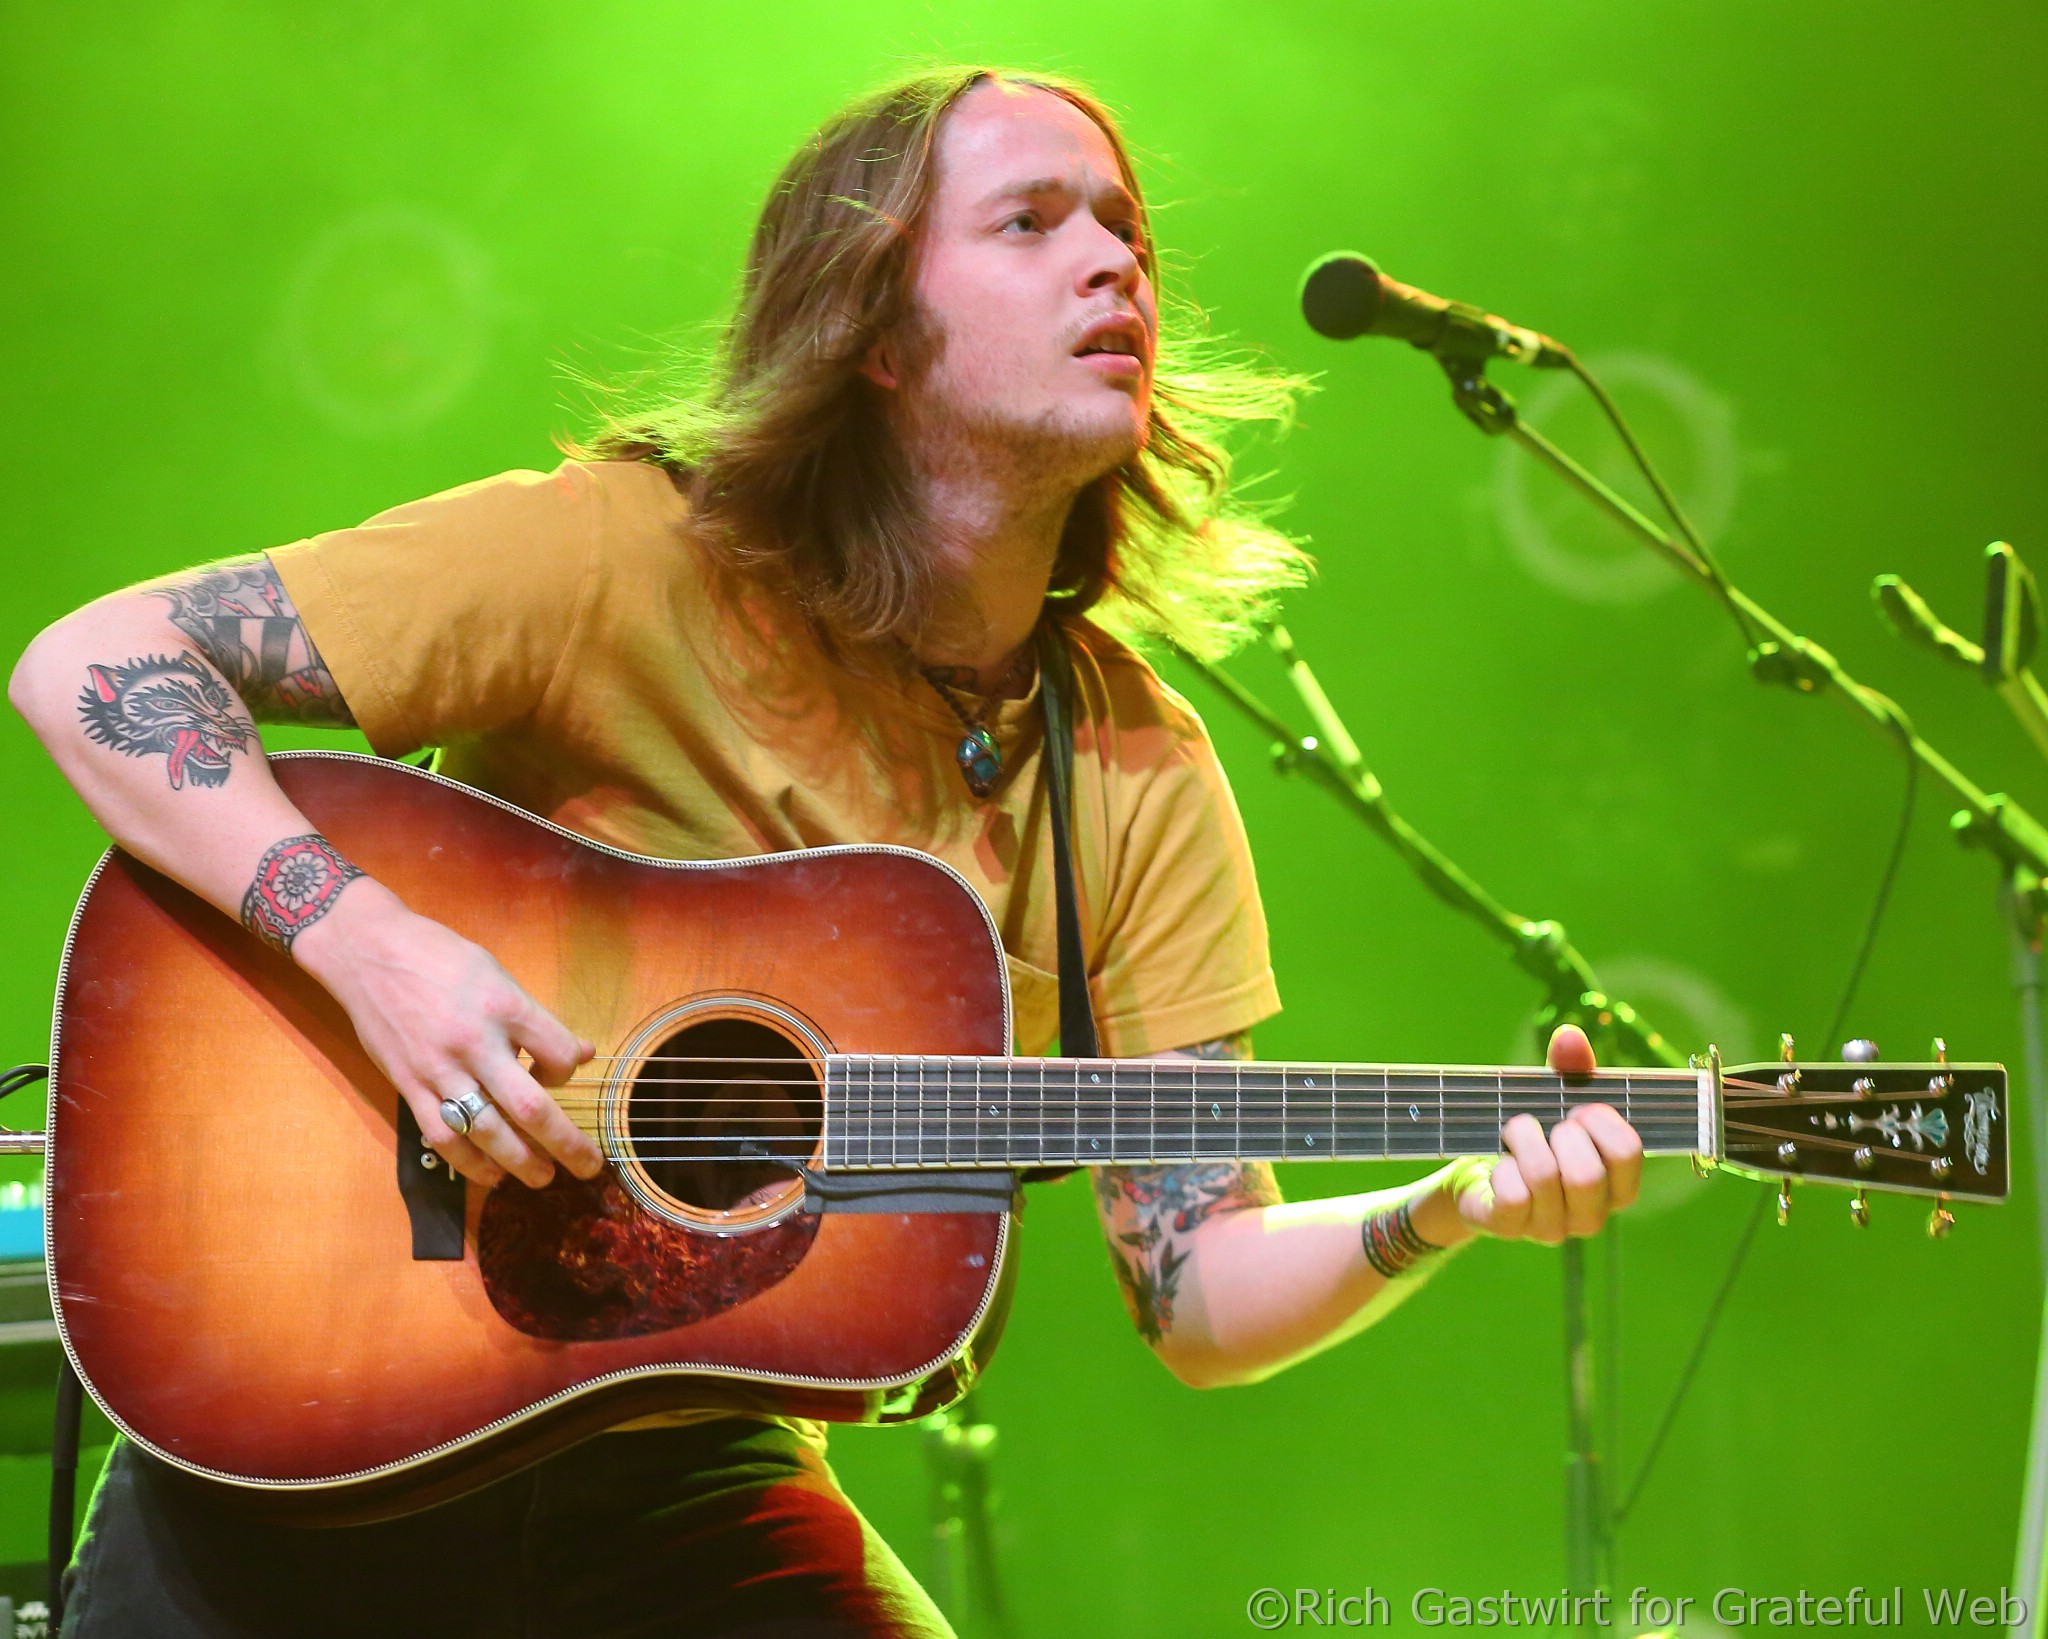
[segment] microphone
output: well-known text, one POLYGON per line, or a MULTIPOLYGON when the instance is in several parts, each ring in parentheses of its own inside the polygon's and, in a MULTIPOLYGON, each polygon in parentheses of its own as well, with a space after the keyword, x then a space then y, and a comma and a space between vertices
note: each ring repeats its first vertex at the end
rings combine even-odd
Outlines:
POLYGON ((1316 332, 1335 341, 1380 334, 1405 341, 1446 363, 1481 364, 1495 356, 1539 368, 1569 368, 1574 362, 1569 348, 1540 332, 1517 326, 1470 305, 1446 300, 1384 276, 1370 259, 1352 252, 1336 252, 1322 258, 1308 270, 1300 291, 1304 317, 1316 332))

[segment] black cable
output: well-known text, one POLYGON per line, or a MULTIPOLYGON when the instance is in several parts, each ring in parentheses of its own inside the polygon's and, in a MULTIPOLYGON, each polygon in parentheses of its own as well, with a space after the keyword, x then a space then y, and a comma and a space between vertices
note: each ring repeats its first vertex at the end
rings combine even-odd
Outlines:
MULTIPOLYGON (((48 1586, 46 1601, 50 1612, 49 1631, 54 1635, 61 1627, 64 1605, 62 1578, 72 1554, 83 1397, 82 1385, 67 1353, 61 1355, 53 1409, 51 1460, 51 1482, 46 1537, 48 1586)), ((49 1079, 49 1067, 44 1064, 20 1064, 0 1073, 0 1100, 49 1079)))
MULTIPOLYGON (((1749 1252, 1756 1231, 1772 1196, 1759 1192, 1716 1295, 1701 1323, 1700 1331, 1622 1505, 1610 1516, 1609 1532, 1619 1531, 1637 1501, 1685 1398, 1749 1252)), ((1892 844, 1851 969, 1823 1038, 1832 1049, 1860 986, 1899 873, 1916 806, 1919 762, 1907 747, 1906 778, 1899 819, 1892 844)), ((1912 731, 1902 712, 1888 702, 1888 724, 1904 738, 1912 731)))
MULTIPOLYGON (((1839 1037, 1870 958, 1901 865, 1916 804, 1919 760, 1908 746, 1905 759, 1906 779, 1901 813, 1890 854, 1873 900, 1870 914, 1848 978, 1823 1040, 1831 1047, 1839 1046, 1839 1037)), ((1890 713, 1891 726, 1903 736, 1910 734, 1910 727, 1894 706, 1890 713)))
MULTIPOLYGON (((1753 656, 1759 641, 1716 558, 1650 460, 1615 403, 1595 377, 1573 355, 1569 367, 1596 402, 1734 622, 1753 656)), ((1833 1049, 1867 967, 1900 868, 1916 804, 1919 763, 1911 744, 1911 725, 1896 704, 1868 690, 1905 750, 1906 780, 1898 826, 1857 952, 1823 1040, 1833 1049)), ((1638 1498, 1680 1410, 1742 1268, 1770 1197, 1759 1194, 1663 1415, 1621 1507, 1610 1517, 1609 1533, 1619 1530, 1638 1498)))
POLYGON ((1748 1217, 1726 1273, 1706 1315, 1690 1355, 1623 1503, 1612 1513, 1609 1524, 1610 1532, 1618 1531, 1630 1515, 1679 1412, 1723 1310, 1742 1269, 1770 1196, 1759 1192, 1748 1217))
POLYGON ((60 1633, 65 1603, 63 1577, 72 1557, 83 1396, 82 1384, 67 1353, 60 1358, 53 1419, 52 1472, 47 1542, 49 1633, 60 1633))
POLYGON ((1720 565, 1640 445, 1628 423, 1602 385, 1574 355, 1570 357, 1569 368, 1594 399, 1695 559, 1710 586, 1736 623, 1747 650, 1756 651, 1759 640, 1748 619, 1736 601, 1732 587, 1720 565))

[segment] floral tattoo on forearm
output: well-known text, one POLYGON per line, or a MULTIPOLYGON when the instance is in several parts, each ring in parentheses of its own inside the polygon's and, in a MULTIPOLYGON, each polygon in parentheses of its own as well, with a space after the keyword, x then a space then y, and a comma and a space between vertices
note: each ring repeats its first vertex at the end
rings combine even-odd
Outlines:
POLYGON ((298 935, 326 914, 349 882, 364 874, 316 833, 281 840, 263 854, 242 904, 241 921, 251 932, 280 952, 287 952, 298 935))
MULTIPOLYGON (((1112 1262, 1135 1326, 1148 1343, 1158 1344, 1173 1327, 1181 1277, 1192 1254, 1191 1237, 1204 1221, 1224 1213, 1277 1204, 1282 1198, 1268 1165, 1233 1161, 1166 1167, 1104 1167, 1092 1174, 1096 1197, 1111 1231, 1112 1262)), ((1250 1059, 1250 1039, 1240 1034, 1185 1049, 1186 1056, 1213 1059, 1250 1059)))

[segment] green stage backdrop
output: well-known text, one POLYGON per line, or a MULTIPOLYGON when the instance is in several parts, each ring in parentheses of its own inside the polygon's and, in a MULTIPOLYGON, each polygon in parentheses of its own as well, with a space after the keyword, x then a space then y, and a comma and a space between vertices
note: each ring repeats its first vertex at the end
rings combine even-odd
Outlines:
MULTIPOLYGON (((1840 705, 1758 687, 1723 616, 1520 457, 1463 424, 1428 361, 1391 343, 1325 344, 1300 323, 1295 285, 1311 257, 1337 246, 1566 338, 1606 374, 1742 584, 1884 688, 1979 782, 2048 813, 2048 772, 1988 690, 1887 633, 1867 595, 1873 574, 1901 571, 1962 627, 1976 627, 1983 545, 2004 536, 2048 563, 2042 455, 2043 15, 2036 5, 1440 0, 1087 7, 1054 1, 365 7, 178 2, 117 10, 0 6, 0 455, 9 499, 0 651, 91 595, 171 567, 282 542, 508 466, 544 466, 583 414, 567 373, 616 372, 721 309, 757 202, 784 155, 845 95, 924 58, 982 58, 1082 75, 1127 116, 1179 289, 1240 340, 1323 380, 1295 435, 1251 460, 1323 566, 1286 616, 1400 806, 1512 905, 1563 919, 1598 967, 1683 1046, 1768 1054, 1782 1029, 1818 1050, 1894 830, 1903 780, 1896 750, 1840 705)), ((1562 1580, 1560 1260, 1537 1248, 1481 1246, 1382 1328, 1257 1388, 1197 1394, 1170 1381, 1127 1327, 1078 1181, 1033 1199, 1019 1303, 984 1402, 999 1427, 1000 1551, 1022 1633, 1236 1634, 1260 1586, 1387 1593, 1399 1628, 1415 1589, 1544 1591, 1562 1580)), ((1686 1409, 1622 1536, 1618 1581, 1673 1594, 1905 1586, 1912 1629, 1920 1586, 1998 1586, 2011 1564, 2042 1283, 2030 1202, 1973 1212, 1939 1245, 1914 1205, 1881 1199, 1864 1233, 1819 1189, 1758 1242, 1686 1409)), ((1317 790, 1271 773, 1264 743, 1169 665, 1212 724, 1256 847, 1287 1011, 1259 1034, 1262 1055, 1480 1061, 1530 1053, 1531 986, 1317 790)), ((1925 786, 1890 915, 1849 1026, 1905 1058, 1941 1032, 1959 1056, 2018 1060, 2019 1038, 1993 869, 1949 840, 1942 794, 1925 786)), ((1619 1474, 1633 1472, 1758 1187, 1666 1175, 1625 1231, 1619 1474)), ((0 1053, 41 1058, 60 936, 101 837, 12 716, 0 723, 5 851, 0 1053)), ((847 1484, 915 1566, 925 1564, 926 1490, 917 1434, 853 1431, 834 1439, 847 1484)), ((1613 475, 1621 470, 1579 396, 1549 378, 1519 378, 1534 418, 1613 475)), ((40 1470, 7 1468, 8 1559, 32 1558, 40 1470)), ((1284 1181, 1301 1195, 1389 1182, 1373 1168, 1297 1168, 1284 1181)), ((1277 668, 1251 655, 1238 675, 1287 705, 1277 668)))

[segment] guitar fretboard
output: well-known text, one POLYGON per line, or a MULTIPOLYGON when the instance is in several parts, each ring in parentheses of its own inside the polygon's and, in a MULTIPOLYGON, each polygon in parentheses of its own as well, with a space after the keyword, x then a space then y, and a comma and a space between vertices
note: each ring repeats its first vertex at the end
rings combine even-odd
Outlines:
POLYGON ((1711 1081, 1707 1071, 1628 1069, 1566 1079, 1546 1070, 1139 1060, 1085 1060, 836 1055, 826 1059, 824 1165, 829 1168, 990 1168, 1249 1160, 1425 1159, 1498 1153, 1503 1122, 1523 1111, 1550 1125, 1579 1103, 1608 1102, 1636 1127, 1649 1154, 1711 1153, 1711 1081))

